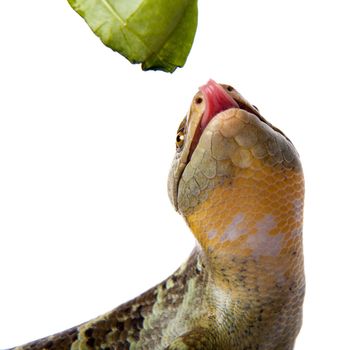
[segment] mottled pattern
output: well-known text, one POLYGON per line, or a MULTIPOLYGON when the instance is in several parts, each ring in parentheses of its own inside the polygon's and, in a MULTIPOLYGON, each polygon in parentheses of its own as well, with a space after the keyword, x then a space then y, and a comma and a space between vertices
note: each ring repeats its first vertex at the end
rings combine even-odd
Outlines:
POLYGON ((177 337, 191 329, 191 321, 187 322, 184 320, 193 317, 202 317, 201 312, 193 312, 191 308, 198 298, 202 300, 203 290, 200 285, 205 285, 208 277, 207 271, 202 266, 198 250, 195 250, 187 262, 166 280, 138 297, 91 321, 66 331, 16 348, 18 350, 31 350, 48 349, 59 350, 70 349, 74 350, 79 349, 116 349, 120 350, 133 349, 164 349, 177 337))
POLYGON ((304 183, 302 170, 298 155, 293 145, 284 134, 265 120, 255 108, 251 105, 230 86, 222 85, 228 95, 236 101, 240 108, 230 108, 216 115, 202 131, 201 118, 206 108, 204 95, 200 91, 195 95, 189 113, 179 126, 176 143, 177 149, 168 179, 168 194, 175 208, 186 220, 198 243, 188 261, 166 280, 135 299, 89 322, 67 331, 23 346, 17 349, 30 350, 48 349, 57 350, 121 349, 178 350, 292 350, 295 339, 301 327, 302 307, 305 286, 303 268, 302 235, 304 183))

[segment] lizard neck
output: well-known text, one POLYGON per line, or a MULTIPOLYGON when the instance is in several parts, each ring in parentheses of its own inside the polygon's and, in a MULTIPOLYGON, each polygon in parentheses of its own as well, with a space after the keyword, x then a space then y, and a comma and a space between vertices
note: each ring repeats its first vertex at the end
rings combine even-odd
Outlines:
POLYGON ((208 195, 207 199, 198 205, 193 212, 186 216, 187 222, 200 245, 215 284, 221 287, 245 298, 256 298, 256 296, 270 298, 275 292, 278 297, 283 294, 281 290, 287 291, 297 284, 302 287, 304 285, 296 282, 303 278, 302 243, 302 225, 304 184, 301 169, 280 169, 265 167, 255 167, 241 170, 235 176, 234 180, 225 180, 215 187, 208 195))

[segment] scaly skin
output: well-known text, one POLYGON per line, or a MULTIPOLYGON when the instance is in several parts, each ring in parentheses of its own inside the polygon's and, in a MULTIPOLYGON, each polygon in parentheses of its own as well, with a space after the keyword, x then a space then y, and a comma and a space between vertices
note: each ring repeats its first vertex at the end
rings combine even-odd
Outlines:
POLYGON ((176 209, 182 214, 198 242, 188 261, 166 280, 135 299, 98 318, 70 330, 15 348, 26 350, 50 349, 55 350, 123 349, 176 350, 188 349, 245 350, 291 350, 301 326, 304 285, 302 242, 302 225, 304 184, 302 170, 298 155, 290 141, 278 130, 261 117, 258 111, 238 94, 232 87, 225 85, 221 87, 211 81, 206 85, 216 90, 220 89, 238 104, 240 108, 229 108, 216 114, 207 125, 201 125, 203 114, 209 106, 209 101, 204 88, 195 95, 189 113, 179 127, 177 139, 177 149, 169 177, 168 185, 170 198, 176 209))

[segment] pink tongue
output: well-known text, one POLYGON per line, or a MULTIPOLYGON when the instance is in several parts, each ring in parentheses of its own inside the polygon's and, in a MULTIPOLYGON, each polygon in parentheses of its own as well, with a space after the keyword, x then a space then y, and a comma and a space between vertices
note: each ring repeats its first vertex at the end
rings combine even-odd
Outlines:
POLYGON ((239 106, 235 100, 227 93, 221 85, 217 84, 214 80, 210 79, 206 85, 200 87, 200 90, 203 94, 206 103, 206 107, 201 120, 201 128, 203 131, 213 117, 222 111, 231 108, 239 108, 239 106))

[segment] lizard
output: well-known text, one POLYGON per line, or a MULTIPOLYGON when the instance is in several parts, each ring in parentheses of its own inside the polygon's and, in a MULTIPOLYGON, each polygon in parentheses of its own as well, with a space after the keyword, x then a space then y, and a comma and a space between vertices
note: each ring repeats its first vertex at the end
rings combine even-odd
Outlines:
POLYGON ((187 261, 167 279, 130 301, 92 320, 57 334, 14 348, 16 350, 122 350, 127 349, 164 350, 292 350, 302 323, 302 308, 305 290, 302 241, 304 182, 302 167, 298 153, 288 137, 264 118, 256 107, 251 104, 231 86, 209 80, 194 96, 189 110, 177 129, 175 156, 168 176, 168 192, 170 200, 174 207, 183 217, 196 239, 196 245, 187 261))

